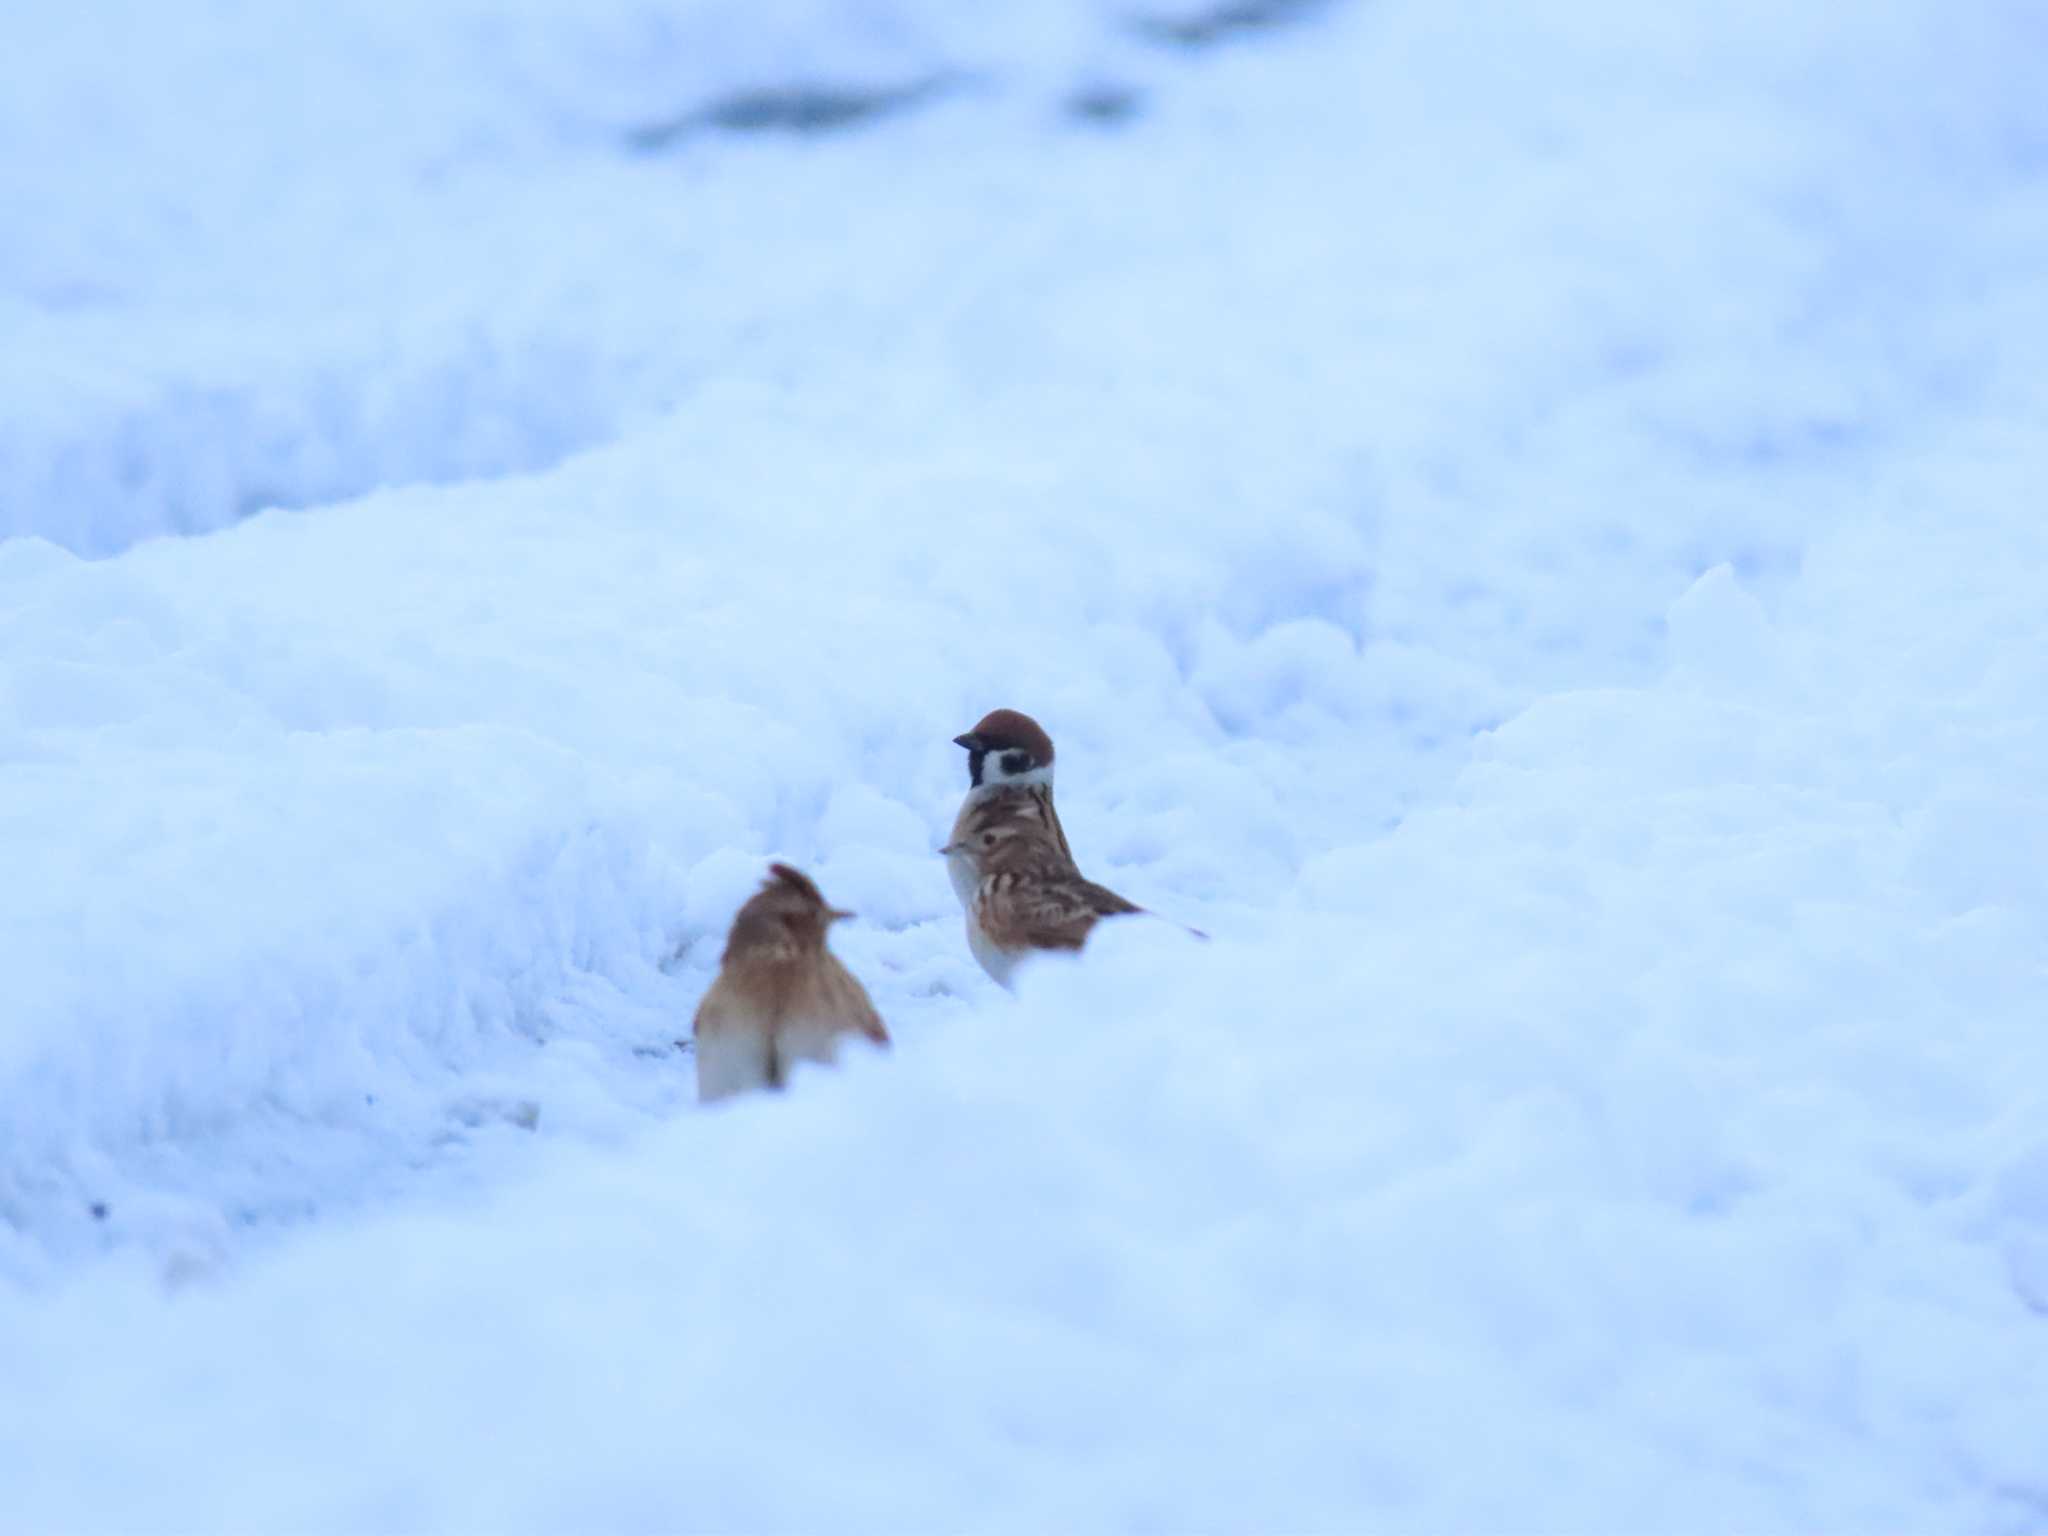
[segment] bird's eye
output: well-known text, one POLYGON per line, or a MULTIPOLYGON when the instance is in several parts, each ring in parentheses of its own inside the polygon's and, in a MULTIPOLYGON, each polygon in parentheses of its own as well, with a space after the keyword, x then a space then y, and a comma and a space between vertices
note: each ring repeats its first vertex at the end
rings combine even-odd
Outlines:
POLYGON ((980 837, 981 845, 985 848, 991 848, 996 845, 997 839, 996 835, 992 832, 983 832, 980 837))

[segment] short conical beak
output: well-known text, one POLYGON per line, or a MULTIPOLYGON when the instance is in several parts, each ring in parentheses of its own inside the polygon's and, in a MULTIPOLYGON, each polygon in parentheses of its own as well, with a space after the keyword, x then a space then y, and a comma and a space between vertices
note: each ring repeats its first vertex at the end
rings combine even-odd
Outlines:
POLYGON ((857 915, 852 911, 844 909, 828 908, 825 913, 829 923, 852 919, 857 915))
POLYGON ((962 844, 955 842, 941 847, 936 852, 941 856, 949 856, 961 850, 962 844))
POLYGON ((980 738, 975 732, 969 731, 953 738, 955 744, 971 751, 979 749, 981 742, 980 738))

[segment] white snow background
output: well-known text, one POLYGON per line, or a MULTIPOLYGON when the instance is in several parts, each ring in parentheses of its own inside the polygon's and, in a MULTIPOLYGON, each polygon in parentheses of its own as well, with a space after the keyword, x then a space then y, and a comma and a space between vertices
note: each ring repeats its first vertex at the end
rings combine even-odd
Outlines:
POLYGON ((1440 0, 1217 7, 1097 3, 84 0, 16 6, 0 61, 0 1527, 9 1531, 738 1530, 2043 1531, 2048 1512, 2048 19, 2034 0, 1500 5, 1440 0), (1086 870, 1213 940, 1133 920, 1002 994, 973 965, 938 857, 964 776, 950 737, 997 704, 1035 712, 1060 742, 1060 804, 1086 870), (896 1048, 700 1114, 682 1039, 733 912, 773 855, 861 914, 835 941, 892 1026, 896 1048))

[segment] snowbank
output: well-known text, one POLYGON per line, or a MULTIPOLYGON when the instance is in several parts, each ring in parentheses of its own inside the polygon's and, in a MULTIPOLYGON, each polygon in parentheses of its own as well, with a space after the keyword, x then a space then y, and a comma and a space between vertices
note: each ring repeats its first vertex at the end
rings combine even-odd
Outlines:
POLYGON ((1091 6, 966 27, 940 10, 337 6, 293 33, 243 7, 134 8, 126 57, 46 16, 0 92, 8 195, 40 211, 0 259, 10 360, 0 457, 0 541, 0 1277, 0 1479, 26 1528, 733 1528, 2028 1529, 2048 1517, 2048 1069, 2042 465, 2047 128, 2027 79, 2041 24, 2022 6, 1887 5, 1822 23, 1771 7, 1339 7, 1209 54, 1155 46, 1091 6), (952 735, 996 703, 1031 708, 1059 737, 1062 811, 1088 871, 1215 939, 1132 923, 1001 995, 970 960, 935 849, 961 788, 952 735), (863 915, 837 938, 899 1044, 774 1101, 692 1112, 682 1036, 732 910, 777 856, 863 915), (810 55, 818 70, 878 87, 939 62, 1029 82, 826 138, 621 148, 619 132, 810 55), (1138 80, 1136 116, 1078 124, 1056 101, 1075 78, 1138 80), (93 70, 134 85, 117 112, 85 112, 93 70))
POLYGON ((1631 1529, 2024 1528, 2041 1508, 2048 1329, 2024 1299, 2044 1220, 2039 859, 1979 862, 1957 825, 2039 836, 2032 772, 2039 684, 1958 628, 1910 645, 1865 598, 1876 574, 1968 582, 1987 617, 2031 622, 2031 582, 1943 556, 1942 541, 1876 531, 1824 544, 1774 621, 1719 570, 1675 610, 1679 664, 1656 686, 1555 695, 1494 734, 1440 806, 1311 860, 1294 902, 1232 914, 1208 947, 1142 924, 1107 930, 1085 961, 1030 972, 1021 1001, 918 1006, 871 933, 848 947, 912 1024, 892 1057, 801 1080, 792 1097, 684 1119, 620 1152, 562 1155, 548 1175, 471 1211, 329 1225, 228 1283, 161 1294, 125 1265, 21 1301, 7 1318, 20 1510, 117 1526, 192 1521, 243 1528, 992 1526, 1631 1529), (1975 692, 1933 712, 1899 683, 1900 669, 1971 673, 1975 692))
MULTIPOLYGON (((1138 20, 1203 15, 1204 5, 1045 0, 962 9, 943 0, 348 0, 303 12, 223 0, 87 0, 20 18, 0 67, 0 195, 11 229, 0 249, 0 348, 11 358, 0 414, 0 536, 34 532, 87 555, 110 554, 143 537, 208 531, 267 507, 319 505, 393 483, 454 480, 540 468, 601 440, 760 347, 791 305, 839 304, 865 280, 811 269, 810 246, 858 215, 887 182, 825 172, 825 195, 724 157, 750 125, 775 140, 836 101, 849 129, 911 110, 943 114, 942 136, 993 112, 1057 126, 1074 92, 1125 92, 1135 104, 1186 64, 1138 20), (795 191, 803 227, 770 231, 795 191), (763 282, 764 235, 769 263, 789 269, 784 283, 763 282)), ((903 221, 875 210, 876 238, 896 245, 903 221)))

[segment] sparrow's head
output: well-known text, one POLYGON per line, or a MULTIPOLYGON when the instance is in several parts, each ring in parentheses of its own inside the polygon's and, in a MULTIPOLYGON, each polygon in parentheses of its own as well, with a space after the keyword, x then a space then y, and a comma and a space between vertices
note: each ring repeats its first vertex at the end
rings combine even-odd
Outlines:
POLYGON ((1050 738, 1033 718, 1012 709, 998 709, 985 716, 973 729, 953 739, 969 752, 970 785, 977 788, 1022 782, 1050 784, 1055 753, 1050 738))
POLYGON ((759 891, 742 906, 733 923, 725 953, 726 960, 750 951, 819 952, 823 950, 831 924, 855 915, 828 905, 815 885, 804 873, 778 862, 769 866, 769 874, 759 891))

